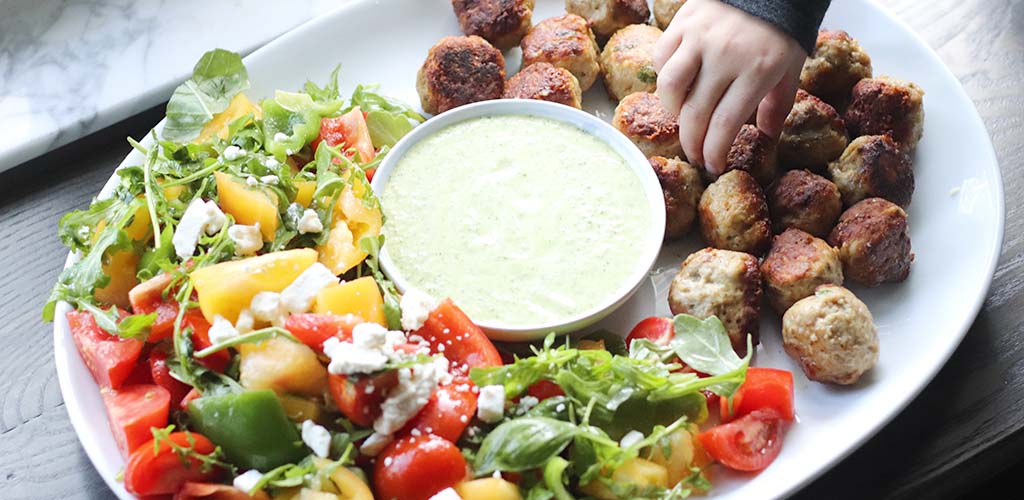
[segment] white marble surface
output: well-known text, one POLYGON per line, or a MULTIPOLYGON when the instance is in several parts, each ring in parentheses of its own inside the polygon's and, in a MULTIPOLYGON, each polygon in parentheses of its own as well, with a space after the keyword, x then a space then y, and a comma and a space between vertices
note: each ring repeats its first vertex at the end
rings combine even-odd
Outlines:
POLYGON ((218 46, 245 54, 303 22, 335 8, 348 0, 0 0, 0 171, 6 170, 62 145, 165 101, 178 83, 188 76, 202 52, 218 46))

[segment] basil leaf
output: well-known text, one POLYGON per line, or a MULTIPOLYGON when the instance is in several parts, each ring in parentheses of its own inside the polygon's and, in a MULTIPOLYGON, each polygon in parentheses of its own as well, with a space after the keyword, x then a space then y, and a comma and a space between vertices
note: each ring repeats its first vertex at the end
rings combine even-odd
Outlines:
POLYGON ((162 134, 163 138, 170 141, 187 142, 197 137, 204 125, 218 113, 225 110, 234 96, 249 87, 248 73, 239 55, 223 49, 215 49, 204 54, 194 67, 192 77, 176 88, 167 106, 166 121, 162 134))
POLYGON ((671 343, 674 351, 687 365, 696 370, 711 375, 720 375, 737 370, 744 363, 733 349, 725 328, 718 318, 713 316, 702 320, 690 315, 680 314, 673 319, 675 337, 671 343))
POLYGON ((497 427, 483 440, 473 465, 477 476, 487 476, 496 471, 516 472, 541 467, 554 457, 558 456, 574 438, 579 431, 578 427, 571 423, 544 417, 526 417, 508 421, 497 427))

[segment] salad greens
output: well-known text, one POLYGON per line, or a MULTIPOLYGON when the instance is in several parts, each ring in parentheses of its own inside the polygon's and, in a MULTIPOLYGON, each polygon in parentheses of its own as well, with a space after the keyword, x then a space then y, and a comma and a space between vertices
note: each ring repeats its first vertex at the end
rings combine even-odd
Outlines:
POLYGON ((193 76, 175 90, 167 106, 167 120, 162 134, 164 139, 170 141, 189 141, 198 136, 204 125, 225 109, 235 95, 249 87, 248 73, 238 54, 221 49, 216 49, 203 55, 194 67, 193 76))

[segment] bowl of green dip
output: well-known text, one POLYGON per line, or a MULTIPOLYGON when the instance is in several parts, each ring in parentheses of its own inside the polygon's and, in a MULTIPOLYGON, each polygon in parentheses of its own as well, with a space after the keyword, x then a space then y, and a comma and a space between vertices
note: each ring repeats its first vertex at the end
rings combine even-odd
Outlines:
POLYGON ((494 340, 519 341, 536 339, 551 333, 577 332, 608 315, 629 298, 647 277, 661 247, 665 224, 665 206, 660 184, 647 159, 630 140, 601 119, 568 106, 535 100, 494 100, 463 106, 435 116, 398 141, 376 171, 371 185, 381 202, 385 218, 381 267, 400 290, 414 289, 438 299, 449 297, 494 340))

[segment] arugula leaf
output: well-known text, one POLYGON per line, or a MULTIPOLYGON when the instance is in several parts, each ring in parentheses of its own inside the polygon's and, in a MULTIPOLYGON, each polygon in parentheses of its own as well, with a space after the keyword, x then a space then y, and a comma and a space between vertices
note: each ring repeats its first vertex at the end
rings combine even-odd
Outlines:
POLYGON ((394 284, 384 275, 379 266, 379 253, 384 241, 384 236, 380 235, 376 237, 364 236, 359 243, 360 248, 369 255, 364 261, 365 265, 369 268, 383 295, 385 316, 389 329, 401 329, 401 321, 400 296, 394 284))
POLYGON ((740 367, 743 363, 733 349, 725 328, 718 318, 713 316, 702 320, 690 315, 680 314, 673 319, 673 323, 675 335, 671 342, 674 352, 688 365, 698 371, 712 375, 719 375, 733 371, 740 367))
POLYGON ((104 309, 85 301, 80 301, 79 307, 91 313, 95 319, 98 326, 104 331, 123 338, 132 338, 144 340, 148 337, 151 325, 157 320, 157 313, 129 315, 122 319, 116 307, 104 309))
POLYGON ((215 49, 204 54, 194 67, 192 77, 175 90, 167 105, 166 120, 162 135, 167 141, 186 142, 196 138, 205 124, 227 107, 234 96, 249 87, 248 74, 239 54, 222 49, 215 49))
POLYGON ((323 88, 311 81, 306 82, 303 89, 312 99, 318 102, 324 102, 338 100, 340 96, 338 80, 338 74, 340 70, 340 64, 332 71, 327 84, 323 88))
POLYGON ((541 467, 554 457, 558 456, 569 444, 579 431, 579 428, 571 423, 544 417, 525 417, 507 421, 498 426, 484 439, 474 462, 474 470, 478 477, 489 475, 496 471, 516 472, 541 467))
POLYGON ((564 476, 564 472, 569 465, 569 462, 560 456, 555 456, 550 459, 545 466, 543 472, 544 483, 550 491, 556 500, 574 500, 573 496, 567 491, 564 476))

